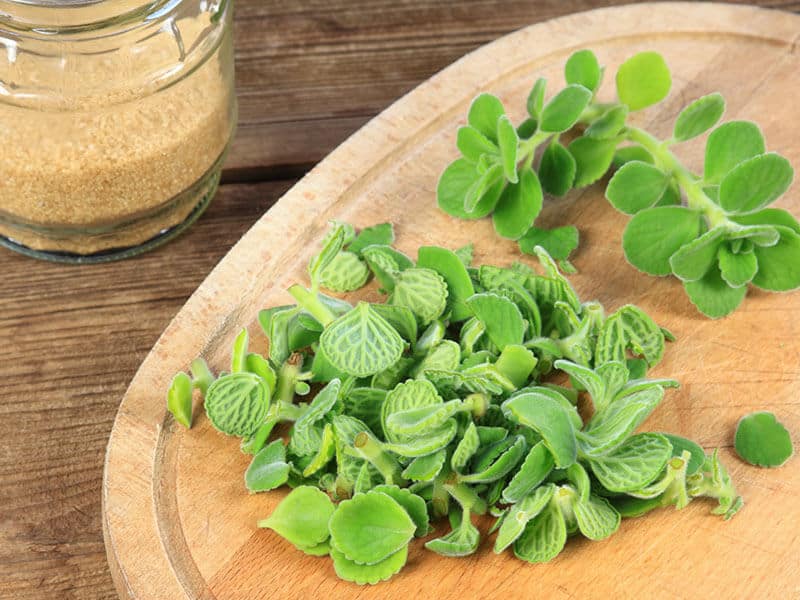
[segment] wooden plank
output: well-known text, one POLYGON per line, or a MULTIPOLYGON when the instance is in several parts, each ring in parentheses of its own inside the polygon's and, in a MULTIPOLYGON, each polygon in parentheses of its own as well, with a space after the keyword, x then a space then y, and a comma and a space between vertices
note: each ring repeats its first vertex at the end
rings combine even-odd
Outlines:
POLYGON ((109 574, 102 537, 100 513, 102 470, 106 445, 118 402, 136 369, 168 322, 209 271, 248 228, 294 182, 278 181, 259 185, 225 185, 206 214, 187 234, 157 251, 120 263, 75 267, 39 262, 4 251, 1 258, 3 270, 0 298, 0 506, 0 598, 20 600, 77 598, 96 599, 117 597, 109 574))
MULTIPOLYGON (((238 0, 236 4, 236 38, 237 82, 240 107, 240 127, 227 164, 229 178, 254 178, 263 167, 314 164, 384 107, 461 56, 487 42, 520 27, 578 11, 629 3, 625 0, 399 0, 346 0, 287 2, 276 0, 238 0)), ((800 11, 799 0, 758 0, 750 4, 800 11)))
MULTIPOLYGON (((455 155, 454 138, 476 88, 490 82, 516 123, 522 118, 531 80, 538 76, 557 78, 574 46, 592 44, 612 70, 632 54, 649 48, 663 53, 674 73, 670 99, 633 117, 667 133, 680 103, 717 89, 727 95, 727 118, 758 119, 771 148, 800 161, 793 106, 783 101, 800 83, 796 46, 800 37, 800 16, 702 3, 657 3, 575 16, 524 29, 504 38, 441 73, 384 112, 321 163, 260 219, 196 292, 156 344, 129 387, 111 437, 104 488, 107 547, 120 590, 131 597, 246 598, 294 597, 373 598, 513 596, 528 589, 543 597, 614 598, 709 597, 715 594, 744 598, 793 597, 800 585, 800 573, 790 567, 798 547, 800 464, 796 459, 781 469, 756 469, 736 459, 729 446, 739 416, 757 409, 776 411, 791 432, 800 429, 799 372, 798 294, 751 293, 740 310, 721 322, 698 315, 675 278, 650 278, 625 263, 619 239, 627 218, 608 206, 600 184, 547 203, 539 222, 544 227, 576 223, 584 241, 574 260, 579 272, 570 279, 583 299, 599 299, 609 311, 632 301, 679 337, 653 375, 674 377, 684 383, 653 414, 646 427, 688 435, 708 449, 718 446, 748 506, 730 523, 712 519, 703 501, 680 513, 668 509, 625 524, 621 533, 599 544, 577 539, 550 565, 525 565, 509 555, 495 555, 486 536, 477 553, 458 563, 424 551, 419 541, 413 543, 409 568, 385 585, 359 588, 337 579, 330 562, 295 553, 274 532, 258 530, 255 522, 273 509, 283 493, 247 494, 241 476, 247 462, 234 440, 216 433, 199 409, 195 426, 189 432, 168 415, 162 398, 172 376, 200 353, 217 372, 230 364, 230 345, 242 326, 250 327, 252 347, 265 347, 255 316, 259 309, 288 302, 287 285, 306 280, 307 263, 333 218, 364 226, 388 220, 395 224, 399 249, 413 255, 419 246, 434 241, 454 248, 473 241, 477 263, 506 264, 520 257, 516 243, 498 238, 489 219, 460 223, 438 210, 433 200, 440 171, 455 155), (753 339, 760 339, 758 353, 751 352, 753 339)), ((703 145, 699 139, 678 149, 691 168, 698 169, 703 145)), ((780 204, 797 213, 800 197, 790 192, 780 204)), ((599 93, 601 100, 614 92, 610 77, 599 93)))

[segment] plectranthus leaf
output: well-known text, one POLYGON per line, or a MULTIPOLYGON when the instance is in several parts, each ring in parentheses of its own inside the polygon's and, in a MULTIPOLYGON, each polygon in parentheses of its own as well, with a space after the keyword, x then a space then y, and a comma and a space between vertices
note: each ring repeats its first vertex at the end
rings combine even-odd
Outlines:
POLYGON ((565 147, 556 141, 552 141, 542 155, 539 168, 539 178, 543 191, 554 196, 560 197, 565 195, 572 187, 575 177, 577 168, 575 158, 565 147))
POLYGON ((530 563, 541 563, 550 561, 560 553, 566 543, 567 531, 565 522, 556 503, 551 500, 540 513, 528 523, 520 537, 514 543, 514 552, 517 557, 530 563))
POLYGON ((431 454, 419 457, 411 461, 405 469, 402 474, 404 478, 416 481, 431 481, 437 476, 444 466, 447 456, 446 451, 442 449, 431 454))
POLYGON ((348 251, 341 251, 326 267, 321 276, 321 283, 323 287, 336 292, 345 292, 357 290, 364 286, 369 276, 369 271, 366 265, 355 253, 348 251))
POLYGON ((467 300, 467 304, 475 316, 484 326, 486 333, 495 345, 499 348, 512 344, 518 345, 522 343, 525 331, 525 325, 519 309, 512 301, 500 295, 490 293, 474 294, 467 300))
POLYGON ((597 541, 605 539, 617 531, 621 519, 620 515, 605 498, 591 495, 587 501, 577 499, 573 504, 573 509, 579 529, 584 536, 592 540, 597 541))
POLYGON ((625 104, 633 111, 639 110, 658 102, 667 96, 671 87, 671 74, 662 56, 655 52, 647 51, 638 53, 623 63, 617 71, 616 80, 617 91, 620 101, 625 104))
POLYGON ((180 372, 174 376, 168 391, 167 405, 175 420, 189 429, 192 423, 192 380, 186 373, 180 372))
POLYGON ((526 444, 524 436, 521 435, 516 437, 512 445, 496 458, 492 463, 485 467, 467 475, 460 476, 459 480, 465 483, 488 483, 496 481, 502 478, 514 469, 525 454, 526 444))
POLYGON ((511 503, 519 502, 538 487, 551 472, 554 466, 553 457, 543 442, 539 442, 532 447, 516 473, 502 492, 502 496, 505 501, 511 503))
POLYGON ((374 585, 387 580, 400 571, 406 564, 409 546, 405 546, 396 552, 383 560, 371 565, 360 564, 347 558, 344 554, 334 547, 330 547, 330 553, 337 576, 341 579, 362 585, 374 585))
POLYGON ((221 377, 209 386, 205 399, 205 412, 216 429, 228 435, 243 437, 248 436, 260 426, 266 418, 270 400, 267 386, 263 379, 250 373, 236 373, 221 377))
POLYGON ((347 559, 361 565, 374 565, 405 548, 416 530, 416 525, 400 504, 384 492, 370 491, 340 503, 330 518, 329 524, 332 546, 342 553, 347 559))
POLYGON ((592 92, 596 92, 602 79, 602 69, 599 64, 597 57, 591 50, 584 49, 575 52, 570 56, 565 64, 564 75, 568 84, 579 84, 592 92))
POLYGON ((552 483, 539 487, 533 492, 522 497, 517 503, 510 506, 500 525, 494 548, 494 553, 501 553, 521 536, 529 522, 541 513, 548 505, 553 495, 555 487, 552 483))
POLYGON ((712 93, 697 99, 683 109, 676 120, 672 136, 678 141, 684 141, 694 138, 715 126, 722 116, 725 110, 725 101, 720 93, 712 93))
POLYGON ((718 185, 724 177, 735 167, 742 162, 765 152, 765 144, 763 136, 759 128, 755 123, 747 121, 730 121, 719 126, 710 134, 706 143, 704 169, 704 185, 718 185))
POLYGON ((327 540, 329 536, 328 522, 336 509, 327 494, 314 487, 308 486, 300 486, 291 491, 278 505, 269 517, 258 522, 259 528, 270 528, 296 546, 311 548, 327 540))
POLYGON ((245 482, 247 489, 251 492, 259 492, 271 490, 287 483, 290 467, 286 461, 285 448, 282 440, 275 441, 261 449, 254 457, 245 474, 245 482))
POLYGON ((448 288, 443 278, 435 271, 425 268, 410 268, 397 275, 394 289, 390 298, 390 303, 409 308, 419 319, 422 324, 426 325, 441 316, 445 309, 448 295, 448 288))
POLYGON ((644 433, 632 436, 612 452, 596 459, 589 460, 589 464, 595 476, 605 489, 614 492, 625 492, 640 489, 648 485, 658 477, 672 454, 672 448, 668 439, 662 435, 649 433, 644 433))
POLYGON ((403 507, 414 522, 416 526, 415 537, 422 537, 428 534, 429 528, 429 518, 425 501, 419 496, 406 489, 393 485, 379 485, 372 489, 376 492, 381 492, 386 494, 396 501, 399 505, 403 507))
POLYGON ((627 351, 631 351, 634 355, 643 357, 651 367, 659 363, 663 356, 665 341, 663 332, 647 314, 637 307, 632 305, 625 305, 605 320, 598 336, 595 351, 595 364, 600 365, 609 361, 625 362, 627 351))
POLYGON ((479 531, 469 519, 467 514, 465 519, 464 517, 458 528, 455 529, 445 536, 428 541, 425 545, 426 548, 441 555, 451 557, 461 557, 471 555, 476 551, 480 538, 479 531))
POLYGON ((331 363, 337 368, 344 372, 357 377, 368 377, 387 369, 399 360, 403 352, 404 344, 402 339, 395 329, 366 303, 360 302, 352 311, 338 318, 327 327, 320 338, 321 347, 331 363))

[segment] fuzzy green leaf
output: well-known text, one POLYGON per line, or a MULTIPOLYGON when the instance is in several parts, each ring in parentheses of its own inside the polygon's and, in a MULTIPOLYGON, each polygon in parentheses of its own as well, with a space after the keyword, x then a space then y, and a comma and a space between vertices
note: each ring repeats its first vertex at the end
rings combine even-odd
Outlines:
POLYGON ((504 402, 502 408, 507 417, 537 432, 542 438, 545 445, 553 456, 557 467, 565 468, 575 462, 577 455, 577 446, 574 425, 567 411, 562 404, 553 399, 550 395, 532 390, 515 395, 504 402))
POLYGON ((447 285, 448 293, 447 301, 451 309, 451 321, 456 322, 465 320, 470 317, 472 313, 464 302, 475 293, 474 286, 467 270, 463 263, 455 253, 444 248, 433 246, 419 247, 417 266, 435 271, 443 278, 447 285))
POLYGON ((375 491, 370 491, 340 503, 330 518, 329 524, 332 546, 341 552, 349 560, 361 565, 373 565, 382 561, 406 547, 416 531, 416 525, 400 504, 386 493, 375 491))
POLYGON ((541 186, 536 173, 532 170, 526 169, 521 174, 517 183, 509 183, 503 192, 496 206, 492 216, 495 230, 500 236, 510 239, 518 239, 529 229, 540 212, 542 207, 543 198, 541 186))
POLYGON ((549 503, 553 495, 555 488, 551 483, 540 487, 524 497, 517 503, 510 507, 499 528, 494 548, 494 552, 499 554, 517 540, 523 533, 528 523, 542 512, 549 503))
POLYGON ((735 288, 730 287, 722 277, 718 265, 713 265, 703 277, 697 280, 684 282, 684 286, 689 298, 701 313, 711 318, 721 318, 733 312, 740 305, 747 293, 747 287, 743 286, 735 288))
POLYGON ((419 319, 422 324, 426 325, 443 314, 446 307, 448 295, 448 288, 442 276, 432 269, 422 268, 409 268, 398 275, 395 282, 395 286, 389 300, 391 304, 408 307, 419 319))
POLYGON ((753 279, 753 283, 760 288, 772 291, 788 291, 800 287, 800 234, 786 227, 776 226, 781 238, 776 245, 769 247, 755 247, 753 251, 758 261, 758 271, 753 279))
POLYGON ((486 333, 497 348, 503 348, 508 345, 518 345, 522 343, 525 331, 525 325, 519 309, 515 303, 503 296, 491 293, 474 294, 465 302, 478 320, 484 325, 486 333))
POLYGON ((671 74, 662 56, 656 52, 646 51, 635 55, 623 63, 617 72, 616 79, 617 92, 619 99, 633 111, 639 110, 659 102, 667 96, 671 87, 671 74))
POLYGON ((764 467, 776 467, 781 466, 793 455, 794 451, 790 435, 786 429, 777 419, 773 413, 767 412, 754 412, 743 417, 738 424, 734 440, 736 452, 742 459, 751 464, 764 467))
POLYGON ((507 116, 503 115, 498 119, 497 126, 497 137, 504 176, 509 182, 514 183, 518 182, 517 165, 517 154, 519 139, 516 129, 507 116))
POLYGON ((341 552, 334 547, 330 547, 330 553, 337 576, 341 579, 362 585, 368 584, 373 585, 389 579, 403 568, 406 564, 409 546, 405 546, 385 559, 370 565, 359 564, 349 559, 341 552))
POLYGON ((486 155, 495 155, 499 153, 497 145, 475 128, 470 126, 463 126, 458 129, 457 136, 457 146, 459 150, 466 159, 473 163, 477 163, 481 156, 486 155))
POLYGON ((712 93, 697 99, 683 109, 676 120, 673 133, 673 137, 678 141, 685 141, 700 135, 717 124, 725 110, 725 101, 720 93, 712 93))
POLYGON ((279 439, 264 447, 255 455, 244 476, 247 489, 251 492, 260 492, 274 489, 286 483, 288 479, 290 467, 286 460, 284 442, 279 439))
POLYGON ((749 159, 739 164, 726 174, 720 183, 718 203, 726 212, 733 214, 740 214, 753 212, 765 207, 779 197, 787 190, 793 179, 794 172, 788 160, 779 154, 773 153, 767 153, 749 159))
POLYGON ((383 371, 398 361, 403 351, 404 344, 402 339, 395 329, 366 303, 360 302, 352 311, 338 318, 326 328, 320 339, 321 347, 332 365, 344 372, 357 377, 367 377, 383 371))
POLYGON ((534 248, 539 245, 546 250, 551 257, 557 260, 566 260, 574 250, 578 247, 579 241, 579 233, 577 227, 571 225, 548 230, 535 227, 531 227, 519 241, 521 251, 527 254, 534 254, 534 248))
POLYGON ((403 477, 414 481, 432 481, 439 473, 444 465, 447 455, 446 451, 442 449, 434 453, 416 458, 408 464, 402 474, 403 477))
POLYGON ((633 161, 625 164, 616 172, 609 182, 606 191, 606 197, 616 209, 626 214, 633 215, 645 209, 653 206, 663 194, 669 182, 669 175, 653 165, 637 161, 633 161))
POLYGON ((366 265, 355 253, 348 251, 341 251, 326 267, 322 273, 320 280, 321 285, 329 290, 337 292, 345 292, 357 290, 364 286, 369 276, 369 271, 366 265))
POLYGON ((526 105, 527 109, 529 115, 538 121, 544 105, 544 99, 546 88, 546 80, 543 78, 539 78, 533 85, 528 97, 526 105))
POLYGON ((710 134, 706 144, 704 170, 704 184, 709 185, 717 185, 736 166, 746 160, 765 153, 765 145, 763 136, 758 126, 754 123, 746 121, 731 121, 719 126, 710 134))
POLYGON ((502 496, 505 501, 511 503, 518 502, 537 488, 552 470, 554 466, 554 461, 552 455, 548 450, 543 442, 539 442, 531 448, 519 469, 502 492, 502 496))
POLYGON ((528 562, 535 563, 548 562, 557 556, 561 551, 566 543, 567 535, 566 525, 558 507, 552 500, 534 519, 529 522, 521 536, 514 542, 514 552, 517 557, 528 562))
POLYGON ((576 166, 576 172, 574 182, 574 188, 580 188, 585 187, 599 180, 608 170, 614 157, 617 141, 613 139, 609 140, 580 137, 570 143, 568 149, 575 160, 576 166))
POLYGON ((492 142, 497 143, 497 125, 499 118, 505 114, 505 110, 502 103, 497 97, 487 93, 482 93, 475 98, 472 102, 468 112, 468 123, 492 142))
POLYGON ((722 278, 729 286, 734 288, 743 286, 750 282, 756 274, 758 270, 758 259, 754 252, 740 253, 733 253, 729 244, 722 244, 719 249, 718 254, 718 262, 722 278))
POLYGON ((623 235, 623 247, 626 258, 634 267, 652 275, 664 276, 673 272, 668 259, 682 247, 696 239, 702 232, 703 222, 701 213, 679 206, 654 207, 637 213, 629 222, 623 235))
POLYGON ((573 127, 583 111, 588 105, 592 97, 592 92, 582 85, 570 84, 553 97, 545 106, 542 112, 539 124, 541 130, 547 132, 563 132, 573 127))
POLYGON ((258 522, 259 528, 270 528, 293 544, 299 547, 314 547, 328 539, 329 535, 328 523, 335 510, 334 506, 328 495, 313 486, 299 486, 290 492, 278 505, 268 518, 258 522))
POLYGON ((205 411, 213 426, 219 431, 228 435, 243 437, 249 435, 259 427, 265 420, 270 401, 268 387, 262 378, 250 373, 235 373, 218 378, 209 388, 205 397, 205 411))
POLYGON ((710 271, 717 261, 718 250, 726 235, 725 228, 720 226, 710 230, 695 240, 683 246, 670 257, 670 265, 674 274, 683 281, 697 281, 710 271))
POLYGON ((372 245, 390 245, 394 243, 395 237, 392 223, 382 223, 362 229, 346 249, 350 252, 360 255, 363 249, 372 245))
POLYGON ((505 182, 500 177, 495 184, 487 190, 470 212, 465 210, 465 202, 467 193, 478 180, 480 175, 476 170, 475 166, 466 159, 461 158, 451 163, 442 173, 437 184, 437 203, 440 209, 452 216, 462 219, 480 219, 492 212, 505 186, 505 182))
POLYGON ((620 515, 605 498, 591 495, 588 501, 576 500, 573 504, 573 509, 578 526, 582 534, 589 539, 596 541, 605 539, 617 531, 621 519, 620 515))
POLYGON ((572 187, 576 173, 576 161, 572 154, 561 144, 554 140, 547 147, 542 155, 538 173, 543 191, 554 196, 560 197, 565 195, 572 187))
POLYGON ((590 466, 597 479, 605 489, 614 492, 625 492, 640 489, 648 485, 658 477, 673 452, 669 440, 660 434, 645 433, 632 436, 612 452, 604 456, 589 461, 590 466))
POLYGON ((629 111, 628 107, 624 105, 619 105, 611 108, 600 117, 591 123, 585 132, 586 136, 597 139, 608 139, 616 137, 621 131, 625 125, 629 111))
POLYGON ((579 84, 592 92, 596 92, 600 84, 602 76, 602 70, 595 55, 591 50, 584 49, 574 52, 568 59, 565 65, 565 78, 568 84, 579 84))
POLYGON ((167 396, 167 407, 177 422, 191 429, 192 421, 192 380, 185 372, 179 372, 173 377, 167 396))

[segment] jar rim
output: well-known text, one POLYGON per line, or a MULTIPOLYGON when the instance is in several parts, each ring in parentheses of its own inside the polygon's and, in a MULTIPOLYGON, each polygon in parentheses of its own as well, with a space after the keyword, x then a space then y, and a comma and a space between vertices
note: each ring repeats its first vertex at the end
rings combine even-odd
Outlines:
POLYGON ((102 28, 107 24, 116 26, 129 21, 142 21, 151 16, 170 12, 175 6, 179 6, 185 0, 0 0, 0 25, 6 25, 14 29, 41 31, 47 33, 91 31, 102 28))

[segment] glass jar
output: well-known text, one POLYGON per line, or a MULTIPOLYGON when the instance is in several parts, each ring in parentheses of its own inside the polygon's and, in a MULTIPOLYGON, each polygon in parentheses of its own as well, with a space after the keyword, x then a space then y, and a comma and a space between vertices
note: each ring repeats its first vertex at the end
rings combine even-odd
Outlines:
POLYGON ((180 233, 203 212, 216 191, 226 150, 236 126, 232 37, 232 6, 230 0, 0 0, 0 244, 31 256, 66 262, 96 262, 122 258, 153 248, 180 233))

